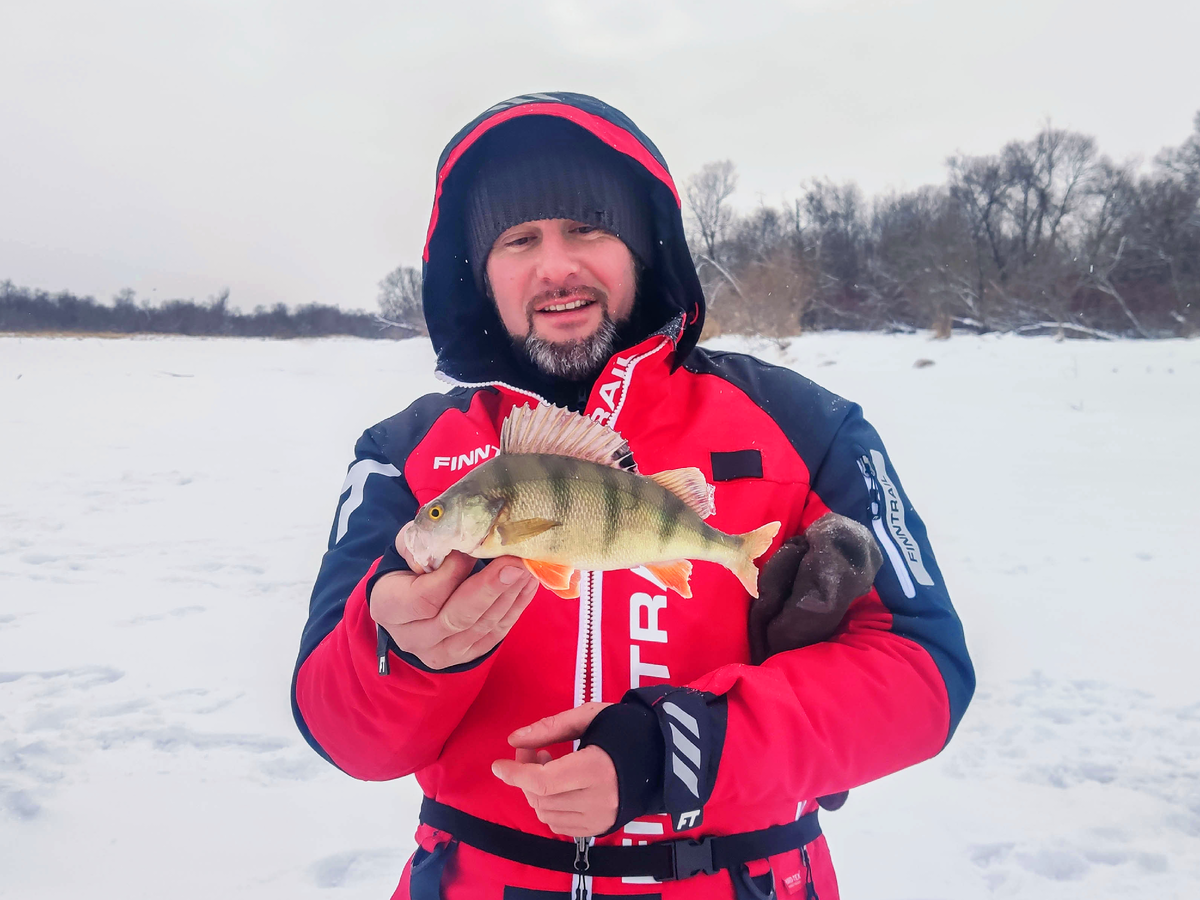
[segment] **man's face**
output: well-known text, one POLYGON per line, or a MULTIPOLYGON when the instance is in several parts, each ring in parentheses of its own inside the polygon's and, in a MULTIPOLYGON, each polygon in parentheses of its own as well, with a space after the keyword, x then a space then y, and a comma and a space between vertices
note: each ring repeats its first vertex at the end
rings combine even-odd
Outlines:
POLYGON ((610 356, 616 336, 616 326, 630 319, 636 291, 636 272, 633 254, 618 237, 597 227, 565 218, 525 222, 505 231, 495 240, 486 265, 487 278, 501 321, 516 344, 542 369, 553 376, 580 379, 595 375, 610 356))

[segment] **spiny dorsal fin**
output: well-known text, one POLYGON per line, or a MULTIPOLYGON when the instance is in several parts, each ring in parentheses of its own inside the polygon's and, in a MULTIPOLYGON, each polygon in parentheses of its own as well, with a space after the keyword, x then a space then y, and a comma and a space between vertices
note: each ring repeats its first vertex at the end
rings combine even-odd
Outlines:
POLYGON ((707 518, 715 513, 714 488, 708 484, 702 471, 694 466, 676 469, 666 470, 648 476, 662 487, 676 495, 690 508, 702 518, 707 518))
POLYGON ((500 441, 501 454, 546 454, 566 456, 616 468, 625 468, 636 471, 628 445, 617 432, 587 417, 557 406, 543 404, 532 410, 527 404, 512 410, 502 425, 500 441))

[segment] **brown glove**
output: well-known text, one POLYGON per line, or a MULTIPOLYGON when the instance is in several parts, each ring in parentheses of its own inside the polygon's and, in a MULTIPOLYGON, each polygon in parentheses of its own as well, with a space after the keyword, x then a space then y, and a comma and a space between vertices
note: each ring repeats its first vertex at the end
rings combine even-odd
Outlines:
POLYGON ((788 539, 763 567, 759 580, 759 597, 752 602, 749 613, 749 638, 752 663, 759 664, 773 654, 810 645, 827 639, 835 632, 851 602, 868 591, 882 562, 881 552, 872 534, 860 523, 834 513, 828 513, 810 525, 804 533, 788 539))
MULTIPOLYGON (((810 645, 827 639, 835 632, 850 604, 869 590, 882 561, 882 555, 871 533, 860 522, 829 512, 810 525, 804 533, 788 539, 763 567, 759 580, 759 597, 752 602, 749 613, 749 637, 752 662, 757 665, 773 654, 810 645)), ((825 810, 838 810, 847 800, 848 790, 816 798, 818 803, 825 810)))

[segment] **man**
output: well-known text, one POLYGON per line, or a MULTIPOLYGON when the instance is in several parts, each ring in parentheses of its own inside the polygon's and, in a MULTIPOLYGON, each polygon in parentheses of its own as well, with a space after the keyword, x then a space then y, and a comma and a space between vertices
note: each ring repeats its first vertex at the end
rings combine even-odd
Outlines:
POLYGON ((776 891, 831 900, 838 890, 813 799, 859 785, 936 754, 948 741, 972 694, 974 678, 959 626, 925 535, 877 436, 856 407, 791 372, 744 356, 699 350, 705 303, 684 237, 678 195, 660 153, 625 116, 591 97, 538 93, 491 108, 455 136, 441 157, 425 255, 424 310, 448 394, 425 396, 360 438, 314 592, 294 681, 293 707, 301 731, 319 753, 354 777, 381 781, 415 773, 426 795, 416 854, 403 873, 396 898, 540 898, 627 895, 700 898, 761 897, 776 891), (731 572, 697 562, 686 601, 642 570, 581 573, 579 600, 564 600, 541 588, 518 560, 504 557, 485 565, 455 552, 435 571, 420 574, 396 536, 420 507, 498 451, 500 425, 512 408, 548 402, 569 407, 621 432, 643 472, 696 465, 715 487, 714 528, 741 534, 775 519, 784 523, 772 550, 832 509, 873 529, 888 561, 830 639, 749 665, 746 592, 731 572))

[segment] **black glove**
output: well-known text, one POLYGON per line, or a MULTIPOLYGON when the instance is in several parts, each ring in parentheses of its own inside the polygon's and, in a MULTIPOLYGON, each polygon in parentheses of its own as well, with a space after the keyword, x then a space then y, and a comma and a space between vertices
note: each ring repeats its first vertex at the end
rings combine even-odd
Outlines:
POLYGON ((759 580, 759 597, 752 602, 749 613, 749 638, 752 663, 759 664, 775 653, 807 646, 827 639, 835 632, 851 602, 868 591, 882 562, 882 555, 871 533, 860 523, 834 513, 829 513, 815 521, 803 534, 788 539, 763 567, 759 580))

